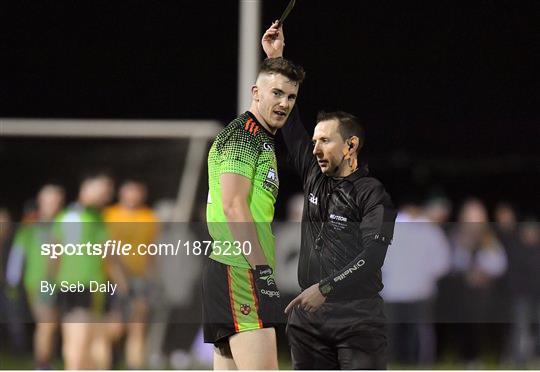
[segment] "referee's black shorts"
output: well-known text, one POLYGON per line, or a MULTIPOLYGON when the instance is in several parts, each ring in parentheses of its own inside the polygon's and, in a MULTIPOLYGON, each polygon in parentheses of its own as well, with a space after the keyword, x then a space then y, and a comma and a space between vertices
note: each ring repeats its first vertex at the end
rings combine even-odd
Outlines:
POLYGON ((326 303, 315 313, 309 313, 298 308, 293 309, 289 317, 287 328, 287 334, 291 350, 294 370, 302 370, 367 369, 386 369, 387 358, 386 354, 387 342, 385 319, 381 299, 357 300, 340 302, 326 303))

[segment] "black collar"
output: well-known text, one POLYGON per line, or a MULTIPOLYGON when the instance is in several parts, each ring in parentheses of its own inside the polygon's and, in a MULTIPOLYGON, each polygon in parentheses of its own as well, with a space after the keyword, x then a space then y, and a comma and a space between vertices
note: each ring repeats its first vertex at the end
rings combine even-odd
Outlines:
POLYGON ((369 168, 366 162, 363 165, 359 166, 359 168, 355 171, 346 177, 338 178, 333 177, 334 180, 339 182, 340 181, 346 181, 353 182, 360 178, 367 176, 369 173, 369 168))

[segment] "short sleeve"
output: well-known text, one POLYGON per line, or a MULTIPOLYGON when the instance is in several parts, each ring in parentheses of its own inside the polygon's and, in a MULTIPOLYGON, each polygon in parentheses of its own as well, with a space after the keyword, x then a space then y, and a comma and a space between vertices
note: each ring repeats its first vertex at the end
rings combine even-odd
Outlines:
MULTIPOLYGON (((233 173, 241 175, 251 179, 253 178, 258 158, 258 152, 257 147, 252 137, 232 134, 222 145, 219 151, 219 173, 233 173)), ((242 134, 239 130, 237 134, 242 134)))

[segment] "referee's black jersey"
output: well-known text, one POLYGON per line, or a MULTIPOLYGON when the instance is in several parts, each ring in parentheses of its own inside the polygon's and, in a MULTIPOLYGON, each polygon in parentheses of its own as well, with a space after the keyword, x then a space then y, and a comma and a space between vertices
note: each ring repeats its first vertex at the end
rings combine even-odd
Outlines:
POLYGON ((327 294, 328 302, 352 299, 364 299, 378 297, 382 289, 381 270, 388 246, 392 239, 396 214, 390 198, 378 180, 368 176, 368 166, 362 166, 346 178, 336 179, 323 174, 313 153, 313 145, 301 121, 298 109, 295 107, 282 131, 283 137, 288 148, 290 161, 302 178, 305 197, 302 224, 302 238, 299 262, 298 276, 300 287, 304 289, 318 282, 323 293, 327 294))

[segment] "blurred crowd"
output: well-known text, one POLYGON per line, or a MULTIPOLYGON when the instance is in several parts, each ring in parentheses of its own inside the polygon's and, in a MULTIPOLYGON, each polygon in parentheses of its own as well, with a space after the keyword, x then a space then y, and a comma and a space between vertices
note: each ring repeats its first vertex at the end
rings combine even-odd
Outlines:
POLYGON ((384 297, 389 321, 391 361, 399 365, 431 365, 443 361, 458 363, 467 368, 482 368, 505 365, 522 368, 528 366, 540 353, 540 281, 534 278, 540 270, 540 224, 533 217, 520 217, 519 212, 508 203, 498 203, 490 216, 486 206, 479 198, 466 199, 455 212, 449 200, 437 196, 424 202, 411 201, 400 206, 396 224, 393 243, 390 247, 383 268, 384 297), (449 222, 454 214, 456 222, 449 222))
MULTIPOLYGON (((478 198, 470 198, 454 209, 450 200, 442 195, 424 199, 415 196, 400 205, 392 243, 389 248, 382 271, 384 287, 382 294, 386 304, 385 312, 388 319, 390 367, 425 367, 441 365, 480 369, 501 366, 524 368, 536 364, 540 355, 540 282, 536 276, 540 271, 540 224, 536 218, 523 216, 509 203, 498 203, 490 216, 487 206, 478 198)), ((277 226, 275 230, 277 250, 277 281, 285 298, 294 297, 299 290, 296 280, 296 271, 300 241, 300 223, 303 205, 303 195, 297 195, 289 200, 288 223, 277 226)))
MULTIPOLYGON (((135 244, 209 239, 204 224, 173 223, 174 201, 160 200, 151 209, 147 204, 148 188, 142 180, 125 180, 116 187, 110 175, 98 172, 89 174, 82 179, 76 200, 66 204, 64 187, 54 184, 44 185, 26 206, 20 223, 13 223, 7 210, 0 207, 0 334, 5 335, 0 346, 0 352, 23 356, 32 351, 35 368, 49 369, 60 356, 64 367, 71 369, 152 368, 211 368, 212 348, 202 342, 200 326, 200 274, 204 256, 182 254, 178 257, 129 255, 112 257, 64 256, 54 260, 40 254, 40 245, 46 242, 101 241, 109 239, 135 244), (119 289, 113 297, 96 293, 72 293, 44 294, 40 285, 44 278, 52 280, 115 282, 119 289)), ((509 203, 500 203, 490 212, 481 199, 467 199, 456 209, 446 197, 440 196, 421 201, 415 200, 400 204, 394 236, 383 267, 383 293, 388 321, 390 366, 432 366, 443 363, 479 368, 498 366, 529 367, 540 355, 540 282, 536 276, 540 268, 540 224, 537 219, 523 216, 509 203)), ((287 219, 275 224, 277 279, 285 303, 299 293, 296 276, 300 243, 300 226, 304 197, 297 194, 288 200, 287 219)), ((282 326, 278 331, 281 355, 289 354, 282 326)))
POLYGON ((164 368, 183 369, 197 367, 210 368, 212 360, 212 348, 203 343, 200 328, 199 272, 204 257, 194 255, 181 257, 140 255, 135 251, 128 255, 110 256, 64 255, 54 259, 42 254, 41 245, 45 243, 103 243, 109 239, 132 245, 199 239, 203 232, 186 224, 172 223, 175 201, 161 200, 153 209, 147 206, 147 186, 143 181, 132 179, 119 183, 116 200, 113 204, 115 187, 112 176, 103 172, 94 172, 83 176, 76 200, 66 204, 64 187, 56 184, 44 184, 37 193, 24 207, 21 223, 14 223, 6 209, 0 208, 0 334, 4 335, 0 348, 0 354, 9 354, 20 359, 26 359, 29 351, 33 353, 34 368, 49 369, 60 366, 55 362, 60 359, 65 369, 164 368), (110 282, 118 285, 114 294, 90 290, 90 281, 106 285, 110 282), (61 281, 84 284, 84 290, 71 292, 59 290, 61 281), (57 285, 55 294, 43 290, 43 282, 57 285))

